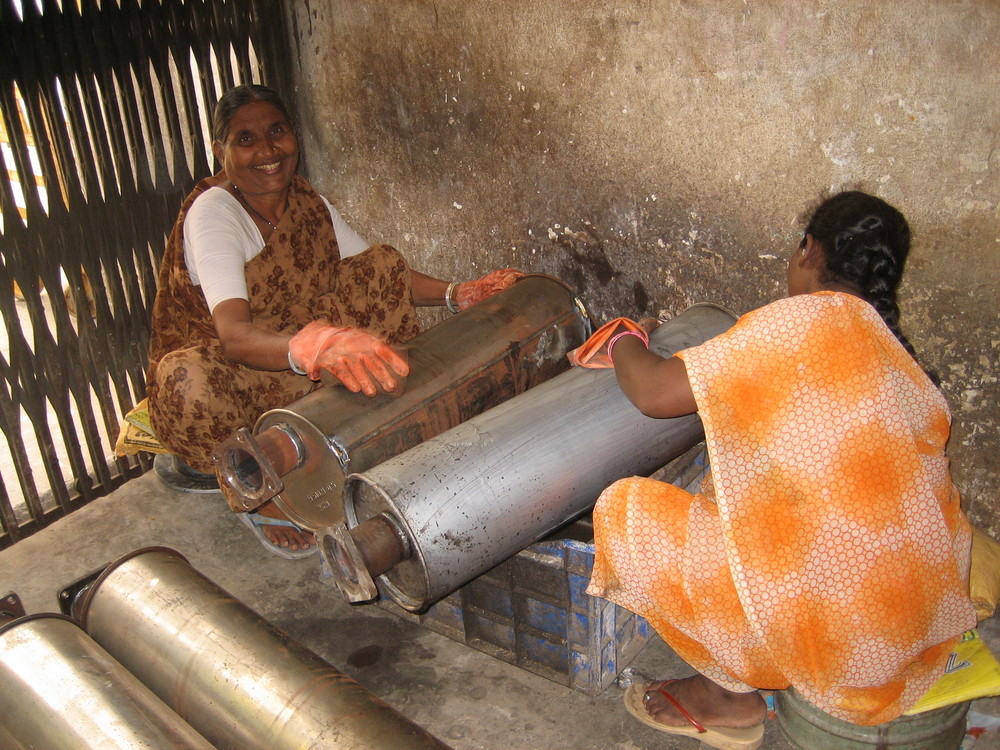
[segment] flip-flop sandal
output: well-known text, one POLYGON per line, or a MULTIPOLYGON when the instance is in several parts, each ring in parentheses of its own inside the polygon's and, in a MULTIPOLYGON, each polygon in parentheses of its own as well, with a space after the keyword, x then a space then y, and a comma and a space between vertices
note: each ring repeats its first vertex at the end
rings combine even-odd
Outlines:
POLYGON ((154 470, 156 474, 165 484, 173 489, 184 492, 206 494, 217 494, 221 492, 216 474, 206 474, 197 471, 172 454, 157 454, 154 459, 154 470))
POLYGON ((302 533, 302 529, 290 521, 264 516, 259 513, 240 512, 236 514, 244 525, 251 529, 263 546, 271 552, 286 559, 301 559, 312 555, 318 552, 318 544, 313 544, 305 550, 292 550, 273 543, 266 535, 261 527, 269 525, 276 526, 285 526, 296 528, 302 533))
POLYGON ((625 706, 629 713, 646 725, 669 734, 689 737, 699 740, 707 746, 723 750, 754 750, 760 746, 763 740, 764 731, 763 724, 747 728, 732 728, 703 726, 682 707, 675 698, 662 689, 674 681, 668 681, 657 691, 669 700, 690 724, 690 726, 671 726, 656 721, 648 712, 643 699, 647 689, 645 685, 635 684, 626 689, 624 700, 625 706))

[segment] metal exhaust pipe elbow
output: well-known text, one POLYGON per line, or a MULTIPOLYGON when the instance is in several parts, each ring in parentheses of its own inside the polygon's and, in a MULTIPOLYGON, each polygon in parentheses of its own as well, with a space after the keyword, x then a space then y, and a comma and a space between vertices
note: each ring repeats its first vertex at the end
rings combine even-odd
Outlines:
POLYGON ((221 473, 223 481, 233 490, 244 510, 253 510, 283 491, 284 485, 281 478, 300 466, 304 458, 302 442, 292 427, 285 425, 275 425, 256 435, 246 428, 241 428, 228 440, 221 444, 213 456, 213 461, 221 473))
POLYGON ((344 524, 336 524, 320 530, 316 535, 324 558, 333 570, 334 580, 346 600, 352 603, 363 603, 377 598, 378 592, 375 579, 410 557, 412 551, 407 537, 397 521, 388 514, 380 514, 351 529, 344 524))

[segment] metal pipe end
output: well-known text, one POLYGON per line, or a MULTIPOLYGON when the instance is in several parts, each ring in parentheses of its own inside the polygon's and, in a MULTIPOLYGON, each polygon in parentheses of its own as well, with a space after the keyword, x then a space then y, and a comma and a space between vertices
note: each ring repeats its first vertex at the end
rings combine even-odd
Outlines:
POLYGON ((378 597, 378 590, 373 577, 369 572, 363 556, 345 524, 339 523, 321 529, 317 533, 322 558, 331 571, 336 585, 346 600, 353 603, 358 603, 371 601, 378 597))
POLYGON ((236 495, 242 510, 253 510, 278 495, 284 488, 280 477, 297 467, 301 461, 301 446, 291 431, 280 426, 273 426, 255 437, 247 428, 241 428, 219 446, 212 458, 224 482, 236 495))
POLYGON ((85 631, 89 632, 88 623, 89 613, 95 598, 104 582, 120 567, 137 557, 148 554, 159 554, 177 558, 183 562, 188 563, 187 558, 177 551, 171 548, 160 546, 152 546, 134 550, 86 577, 79 582, 83 584, 79 591, 73 596, 72 607, 69 613, 81 626, 85 631))

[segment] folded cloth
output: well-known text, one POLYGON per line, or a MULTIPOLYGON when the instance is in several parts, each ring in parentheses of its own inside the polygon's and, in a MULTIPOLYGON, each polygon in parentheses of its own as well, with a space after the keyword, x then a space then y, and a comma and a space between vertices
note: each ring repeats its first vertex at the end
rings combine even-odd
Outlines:
POLYGON ((621 317, 608 322, 602 326, 594 333, 579 347, 566 354, 572 366, 598 369, 614 368, 608 353, 608 346, 617 335, 624 333, 637 335, 648 347, 648 334, 640 324, 628 318, 621 317))

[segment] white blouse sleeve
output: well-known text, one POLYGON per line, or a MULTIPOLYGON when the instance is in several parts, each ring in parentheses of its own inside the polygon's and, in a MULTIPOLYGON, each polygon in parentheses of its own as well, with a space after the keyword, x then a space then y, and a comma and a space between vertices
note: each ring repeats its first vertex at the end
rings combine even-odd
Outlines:
POLYGON ((359 254, 370 247, 368 242, 349 226, 339 213, 327 199, 321 195, 330 212, 341 258, 344 258, 359 254))
POLYGON ((231 298, 249 300, 244 266, 264 248, 264 241, 254 222, 233 196, 223 189, 215 187, 208 190, 196 199, 188 211, 184 224, 184 257, 193 283, 201 287, 210 311, 221 302, 231 298))

